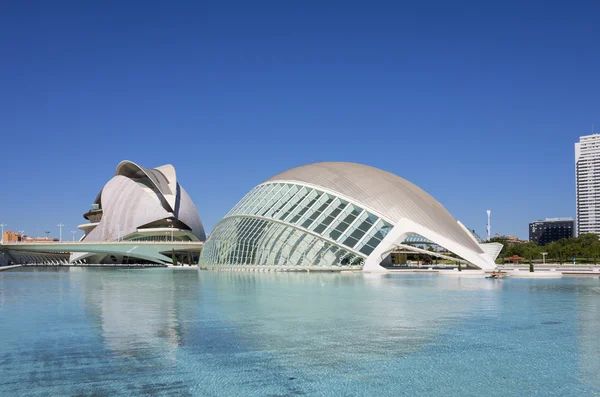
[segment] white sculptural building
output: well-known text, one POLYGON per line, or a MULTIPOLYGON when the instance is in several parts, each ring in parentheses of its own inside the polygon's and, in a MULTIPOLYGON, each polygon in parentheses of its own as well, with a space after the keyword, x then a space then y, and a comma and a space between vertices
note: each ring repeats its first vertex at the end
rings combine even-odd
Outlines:
MULTIPOLYGON (((142 242, 177 242, 204 241, 206 237, 197 209, 189 196, 178 182, 174 167, 170 164, 151 169, 144 168, 130 161, 122 161, 116 168, 115 176, 105 185, 97 196, 90 210, 83 215, 90 222, 78 226, 85 234, 80 241, 85 242, 137 241, 142 242)), ((117 254, 72 253, 71 261, 86 259, 89 263, 122 262, 124 256, 117 254)), ((161 263, 166 259, 162 257, 156 262, 161 263)))
POLYGON ((356 163, 328 162, 305 165, 280 173, 255 187, 217 224, 207 240, 195 204, 178 182, 174 166, 168 165, 147 169, 129 161, 122 161, 117 167, 115 175, 100 191, 90 209, 84 216, 89 222, 78 226, 86 234, 77 242, 63 242, 59 244, 2 244, 0 262, 5 256, 15 263, 75 263, 123 265, 141 263, 169 264, 173 261, 183 264, 197 263, 200 269, 299 270, 361 270, 370 272, 387 271, 382 264, 389 264, 390 254, 398 250, 460 261, 472 267, 487 270, 496 268, 495 260, 503 246, 497 243, 484 243, 458 221, 436 200, 417 186, 389 172, 356 163), (432 244, 446 249, 432 252, 422 247, 432 244))
POLYGON ((122 161, 117 167, 114 177, 110 179, 98 194, 90 210, 83 215, 90 222, 77 226, 84 232, 84 236, 77 242, 73 241, 26 243, 9 243, 3 242, 0 246, 0 264, 63 264, 72 263, 126 265, 141 264, 169 264, 175 261, 179 264, 196 264, 203 244, 206 238, 203 226, 196 208, 190 197, 179 183, 173 165, 166 165, 151 169, 144 168, 130 161, 122 161))
POLYGON ((297 167, 276 175, 251 190, 216 226, 203 247, 198 267, 206 269, 343 270, 386 271, 380 264, 394 249, 400 247, 420 251, 414 247, 402 243, 415 235, 443 247, 474 267, 487 270, 497 267, 494 262, 501 248, 501 244, 482 244, 436 200, 417 186, 391 173, 361 164, 342 162, 324 162, 297 167))

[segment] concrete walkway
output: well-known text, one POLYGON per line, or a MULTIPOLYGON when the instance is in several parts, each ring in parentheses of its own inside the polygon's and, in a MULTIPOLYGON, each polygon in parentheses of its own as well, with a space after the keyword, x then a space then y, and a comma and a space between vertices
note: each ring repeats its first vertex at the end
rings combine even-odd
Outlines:
POLYGON ((176 270, 198 270, 198 269, 197 265, 193 265, 189 266, 188 265, 180 266, 167 265, 166 268, 176 270))
POLYGON ((9 266, 4 266, 0 267, 0 271, 2 271, 18 268, 22 266, 23 265, 13 265, 9 266))
MULTIPOLYGON (((564 276, 575 277, 600 277, 600 269, 597 267, 579 268, 575 270, 572 268, 560 268, 552 266, 541 267, 535 266, 535 272, 529 272, 529 267, 524 266, 520 267, 510 266, 497 269, 511 277, 516 278, 559 278, 564 276)), ((473 277, 484 277, 490 274, 492 271, 487 271, 472 269, 464 270, 460 272, 456 270, 450 270, 427 268, 412 268, 410 269, 388 269, 389 273, 403 273, 407 274, 424 273, 431 273, 446 276, 473 277)))

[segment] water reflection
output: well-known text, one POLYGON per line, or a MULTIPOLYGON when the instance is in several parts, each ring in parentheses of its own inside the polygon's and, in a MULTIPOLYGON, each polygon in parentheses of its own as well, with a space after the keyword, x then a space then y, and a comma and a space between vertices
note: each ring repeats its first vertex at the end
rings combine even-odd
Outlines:
MULTIPOLYGON (((439 345, 439 339, 445 331, 497 306, 497 295, 492 292, 502 287, 500 283, 483 283, 479 280, 454 278, 395 275, 273 273, 166 271, 158 270, 87 271, 84 280, 86 310, 100 332, 105 348, 125 360, 134 360, 137 365, 177 366, 185 356, 204 365, 209 357, 213 371, 232 375, 231 363, 235 361, 248 377, 248 367, 263 382, 297 376, 312 377, 324 373, 333 373, 349 366, 366 372, 375 371, 377 367, 364 367, 370 363, 391 361, 423 351, 428 345, 439 345)), ((195 374, 187 372, 190 378, 195 374)))
POLYGON ((577 338, 579 350, 579 357, 580 375, 582 383, 594 388, 600 390, 600 378, 599 374, 600 356, 600 343, 598 343, 600 316, 600 279, 590 279, 584 284, 577 287, 578 296, 577 307, 577 327, 578 331, 577 338))
POLYGON ((286 365, 292 365, 296 362, 313 365, 331 365, 344 361, 392 359, 421 350, 424 345, 435 339, 443 328, 468 319, 471 314, 493 309, 497 304, 497 295, 490 292, 501 287, 498 283, 483 283, 479 280, 454 278, 395 275, 337 274, 261 273, 222 273, 200 274, 205 281, 211 280, 215 285, 215 295, 223 318, 235 326, 248 342, 260 349, 277 352, 286 365))
POLYGON ((158 357, 172 361, 176 360, 176 349, 183 344, 183 330, 179 302, 184 302, 190 295, 193 299, 198 286, 198 275, 196 271, 189 270, 173 272, 162 269, 123 269, 107 272, 102 270, 85 272, 84 283, 86 310, 92 318, 92 323, 101 329, 101 336, 107 349, 116 353, 123 357, 142 359, 158 357))
POLYGON ((597 280, 493 280, 432 275, 296 273, 200 272, 192 270, 146 269, 142 270, 72 269, 65 271, 0 272, 0 362, 3 376, 0 380, 0 395, 175 395, 179 396, 204 395, 260 396, 265 395, 525 395, 536 394, 583 395, 600 390, 600 352, 595 341, 600 331, 600 286, 597 280))

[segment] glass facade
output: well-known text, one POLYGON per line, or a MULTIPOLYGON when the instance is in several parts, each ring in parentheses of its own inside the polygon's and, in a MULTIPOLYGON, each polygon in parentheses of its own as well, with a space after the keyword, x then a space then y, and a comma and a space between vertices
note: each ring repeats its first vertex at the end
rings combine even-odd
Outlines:
MULTIPOLYGON (((417 234, 412 234, 407 237, 403 242, 403 244, 427 244, 438 245, 438 244, 417 234)), ((484 242, 482 238, 472 229, 468 229, 469 231, 478 243, 482 243, 484 242)))
POLYGON ((575 220, 566 218, 550 218, 543 221, 542 220, 533 222, 529 224, 529 241, 533 241, 542 246, 554 241, 557 241, 566 238, 572 238, 575 234, 575 220))
POLYGON ((267 183, 254 188, 235 206, 217 226, 205 244, 200 264, 205 267, 216 266, 274 267, 335 269, 344 268, 361 268, 364 260, 394 226, 355 204, 328 193, 306 186, 290 183, 267 183))
POLYGON ((125 241, 145 241, 160 242, 183 241, 192 241, 189 236, 172 236, 168 233, 164 235, 154 235, 138 237, 132 238, 125 241))

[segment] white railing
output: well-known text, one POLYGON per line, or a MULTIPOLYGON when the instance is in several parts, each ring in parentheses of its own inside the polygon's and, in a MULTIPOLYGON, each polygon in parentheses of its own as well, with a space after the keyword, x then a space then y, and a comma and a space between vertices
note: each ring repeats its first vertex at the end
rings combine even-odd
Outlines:
POLYGON ((91 242, 81 241, 61 241, 63 242, 55 241, 43 241, 29 242, 25 241, 15 242, 2 242, 1 245, 33 245, 37 244, 56 245, 73 245, 108 244, 112 245, 116 244, 121 245, 145 245, 168 244, 174 244, 199 245, 204 244, 204 242, 198 241, 140 241, 122 240, 120 241, 95 241, 91 242))

